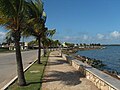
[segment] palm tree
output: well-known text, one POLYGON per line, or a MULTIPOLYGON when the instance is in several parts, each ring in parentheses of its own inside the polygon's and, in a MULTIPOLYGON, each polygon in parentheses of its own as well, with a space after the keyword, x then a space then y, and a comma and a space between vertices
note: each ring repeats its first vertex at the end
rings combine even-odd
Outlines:
POLYGON ((31 35, 35 36, 38 41, 39 48, 38 51, 38 64, 41 64, 40 58, 41 56, 41 40, 42 36, 44 33, 45 32, 46 32, 45 24, 46 20, 46 15, 44 11, 43 10, 43 4, 41 0, 34 0, 36 1, 29 0, 29 3, 27 5, 27 17, 28 21, 27 24, 27 28, 25 32, 25 34, 29 36, 30 35, 31 35))
POLYGON ((44 53, 44 57, 46 53, 46 48, 47 48, 52 44, 50 44, 52 41, 50 37, 51 37, 55 34, 56 30, 55 29, 51 30, 47 30, 47 29, 46 27, 46 32, 43 33, 42 40, 43 47, 44 51, 43 49, 44 53))
POLYGON ((52 39, 53 35, 56 33, 56 29, 51 29, 53 30, 48 30, 49 37, 52 39))
POLYGON ((56 46, 58 48, 62 47, 61 46, 61 44, 59 40, 55 40, 56 46))
POLYGON ((5 26, 5 27, 11 31, 12 31, 14 41, 16 50, 16 59, 17 65, 18 81, 20 86, 22 86, 26 85, 25 77, 24 76, 23 67, 21 54, 19 41, 20 41, 22 29, 21 30, 22 26, 22 22, 24 21, 24 2, 26 1, 22 0, 0 0, 0 24, 5 26))
POLYGON ((56 29, 51 29, 53 30, 49 30, 47 31, 48 35, 48 36, 51 40, 50 49, 51 47, 53 42, 52 38, 55 33, 56 33, 56 29))

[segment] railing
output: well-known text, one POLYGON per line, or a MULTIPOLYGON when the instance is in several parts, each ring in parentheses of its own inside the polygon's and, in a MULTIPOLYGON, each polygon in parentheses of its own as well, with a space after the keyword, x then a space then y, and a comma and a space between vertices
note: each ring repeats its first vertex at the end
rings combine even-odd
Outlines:
POLYGON ((64 54, 62 54, 63 58, 69 62, 75 69, 80 71, 83 75, 85 75, 86 78, 92 82, 101 90, 120 90, 120 80, 117 79, 101 71, 86 64, 81 62, 82 61, 80 61, 76 59, 74 59, 64 54))

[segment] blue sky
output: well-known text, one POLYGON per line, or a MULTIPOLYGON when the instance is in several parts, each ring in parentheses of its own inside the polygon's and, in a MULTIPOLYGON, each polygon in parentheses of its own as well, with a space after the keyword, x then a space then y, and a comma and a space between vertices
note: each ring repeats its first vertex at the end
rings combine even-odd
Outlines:
MULTIPOLYGON (((54 37, 52 38, 60 40, 61 42, 65 42, 84 43, 97 43, 108 44, 113 43, 111 44, 116 44, 120 43, 120 0, 43 0, 44 4, 44 8, 47 15, 47 19, 46 26, 50 29, 56 28, 57 31, 54 37)), ((2 40, 4 33, 2 29, 0 29, 0 30, 0 37, 2 40)))
POLYGON ((61 40, 63 42, 65 41, 79 43, 120 43, 120 0, 43 0, 44 2, 44 7, 47 14, 47 21, 46 25, 50 28, 56 28, 57 30, 57 32, 54 38, 57 39, 61 40))

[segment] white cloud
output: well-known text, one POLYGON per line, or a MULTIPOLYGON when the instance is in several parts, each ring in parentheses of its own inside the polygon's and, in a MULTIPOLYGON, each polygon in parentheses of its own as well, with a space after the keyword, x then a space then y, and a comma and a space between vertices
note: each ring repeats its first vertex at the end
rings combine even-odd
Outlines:
POLYGON ((101 40, 104 39, 104 35, 102 34, 97 34, 97 38, 101 40))
POLYGON ((73 42, 77 43, 75 42, 80 43, 120 43, 119 38, 120 40, 120 31, 112 31, 114 32, 107 33, 103 34, 105 33, 99 33, 95 35, 90 34, 92 35, 88 34, 90 33, 86 34, 81 35, 81 34, 77 36, 78 35, 72 36, 68 36, 70 35, 66 36, 64 36, 58 37, 62 40, 60 41, 67 42, 73 42))
POLYGON ((114 38, 120 38, 120 32, 118 31, 114 31, 110 33, 110 36, 114 38))
POLYGON ((65 36, 61 37, 60 41, 61 40, 63 42, 69 42, 82 43, 86 43, 91 41, 92 39, 92 37, 86 34, 82 35, 76 36, 65 36))

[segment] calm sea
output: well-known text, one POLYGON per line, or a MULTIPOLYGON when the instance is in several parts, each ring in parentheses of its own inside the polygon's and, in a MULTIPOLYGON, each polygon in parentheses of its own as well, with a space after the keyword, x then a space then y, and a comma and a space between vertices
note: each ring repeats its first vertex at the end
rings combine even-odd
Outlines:
POLYGON ((78 51, 77 54, 84 56, 88 56, 86 57, 97 59, 103 61, 103 63, 107 65, 105 68, 106 69, 111 70, 115 70, 120 73, 120 46, 104 46, 107 48, 103 49, 92 50, 82 51, 78 51))

